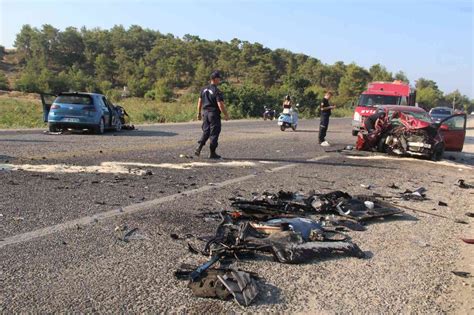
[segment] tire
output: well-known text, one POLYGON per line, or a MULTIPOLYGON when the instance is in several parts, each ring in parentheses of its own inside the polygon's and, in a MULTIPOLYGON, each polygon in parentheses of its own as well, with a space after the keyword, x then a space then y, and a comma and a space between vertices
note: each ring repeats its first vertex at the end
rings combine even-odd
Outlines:
POLYGON ((121 119, 118 119, 115 125, 115 128, 114 128, 116 132, 120 132, 122 129, 122 124, 120 120, 121 119))
POLYGON ((283 126, 280 126, 280 130, 283 131, 285 131, 286 127, 285 129, 285 126, 281 125, 283 126))
POLYGON ((298 125, 295 125, 291 127, 294 132, 296 132, 297 126, 298 125))
POLYGON ((436 161, 440 161, 442 158, 444 154, 445 146, 444 148, 444 143, 438 143, 435 147, 432 154, 431 159, 431 160, 436 161))
POLYGON ((58 132, 59 130, 57 127, 52 124, 48 124, 49 133, 50 132, 58 132))
POLYGON ((359 131, 357 130, 352 130, 352 136, 357 136, 359 131))
POLYGON ((381 153, 386 153, 387 151, 386 145, 385 142, 387 138, 386 137, 382 137, 379 141, 377 147, 377 151, 381 153))
POLYGON ((105 130, 105 122, 104 118, 101 118, 100 123, 99 121, 99 125, 95 126, 94 129, 94 133, 97 134, 104 134, 105 130))

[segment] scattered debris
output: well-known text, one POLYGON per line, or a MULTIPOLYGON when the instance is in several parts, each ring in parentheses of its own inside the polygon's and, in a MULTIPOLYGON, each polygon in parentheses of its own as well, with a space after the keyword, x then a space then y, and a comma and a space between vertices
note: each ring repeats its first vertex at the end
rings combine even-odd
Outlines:
POLYGON ((455 219, 454 222, 456 223, 463 224, 467 224, 465 225, 469 224, 469 223, 463 220, 459 219, 455 219))
POLYGON ((394 183, 393 183, 387 187, 390 187, 388 188, 395 189, 399 189, 401 188, 394 183))
POLYGON ((474 185, 472 184, 470 184, 466 183, 464 179, 459 179, 457 183, 455 185, 461 188, 466 189, 470 189, 474 188, 474 185))
POLYGON ((448 204, 442 201, 439 201, 438 204, 439 206, 443 206, 447 207, 448 205, 448 204))
POLYGON ((423 187, 421 187, 413 191, 406 189, 405 192, 401 193, 401 195, 402 199, 406 200, 421 201, 426 200, 426 196, 425 193, 427 190, 423 187))
POLYGON ((469 212, 465 213, 466 216, 470 217, 474 217, 474 212, 469 212))
MULTIPOLYGON (((125 225, 124 229, 119 228, 118 231, 119 232, 124 232, 121 237, 120 235, 118 239, 124 242, 128 242, 132 240, 146 240, 150 239, 146 236, 139 233, 138 234, 139 229, 137 228, 133 228, 127 231, 126 232, 127 227, 125 225)), ((117 227, 116 230, 117 232, 117 227)))
POLYGON ((468 244, 474 244, 474 239, 461 238, 462 241, 468 244))
POLYGON ((146 170, 145 173, 146 176, 152 176, 153 174, 154 173, 150 170, 146 170))
MULTIPOLYGON (((258 294, 258 289, 256 284, 257 276, 252 273, 230 268, 216 268, 203 271, 199 278, 189 282, 188 287, 192 290, 194 295, 198 297, 213 298, 224 300, 228 300, 232 297, 234 297, 235 301, 241 305, 246 306, 250 305, 258 294)), ((175 277, 181 280, 185 280, 190 278, 190 274, 196 269, 196 266, 183 265, 175 273, 175 277)))
POLYGON ((472 275, 468 272, 460 271, 452 271, 453 274, 460 277, 465 278, 470 278, 471 276, 472 275))
POLYGON ((23 217, 12 217, 13 220, 18 221, 23 221, 26 219, 23 217))
POLYGON ((193 156, 184 154, 180 154, 179 156, 180 158, 193 159, 193 156))
POLYGON ((373 188, 375 186, 368 184, 370 185, 362 184, 360 186, 369 190, 373 188))

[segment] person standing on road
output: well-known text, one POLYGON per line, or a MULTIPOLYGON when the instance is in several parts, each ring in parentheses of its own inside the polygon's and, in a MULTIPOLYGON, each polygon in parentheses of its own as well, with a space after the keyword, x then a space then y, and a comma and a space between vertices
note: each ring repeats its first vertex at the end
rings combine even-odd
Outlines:
POLYGON ((195 155, 200 156, 202 148, 205 146, 206 142, 210 139, 210 159, 220 159, 221 157, 216 152, 218 145, 218 139, 221 132, 221 113, 223 113, 226 121, 230 118, 226 109, 222 92, 218 89, 221 79, 221 73, 215 70, 211 75, 210 84, 202 89, 200 95, 197 108, 198 112, 197 116, 198 120, 202 120, 202 135, 195 150, 195 155))
POLYGON ((331 110, 335 108, 337 106, 333 105, 330 105, 329 100, 332 96, 332 92, 328 91, 325 95, 321 103, 320 107, 321 115, 320 119, 319 138, 319 144, 322 146, 326 146, 327 148, 331 144, 327 141, 325 139, 327 132, 329 123, 329 119, 331 115, 331 110))

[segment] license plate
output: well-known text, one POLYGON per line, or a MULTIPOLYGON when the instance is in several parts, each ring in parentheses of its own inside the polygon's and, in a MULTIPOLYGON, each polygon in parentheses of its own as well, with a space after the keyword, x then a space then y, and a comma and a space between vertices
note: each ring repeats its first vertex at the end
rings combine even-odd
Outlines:
POLYGON ((79 122, 79 119, 77 118, 64 118, 63 121, 66 122, 79 122))

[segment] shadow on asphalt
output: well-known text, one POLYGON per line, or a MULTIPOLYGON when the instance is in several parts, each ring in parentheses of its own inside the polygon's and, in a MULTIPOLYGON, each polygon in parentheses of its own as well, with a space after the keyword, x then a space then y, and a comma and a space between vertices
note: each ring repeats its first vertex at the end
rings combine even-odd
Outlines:
POLYGON ((12 142, 29 143, 49 143, 54 141, 44 140, 32 140, 14 139, 0 139, 0 142, 12 142))
MULTIPOLYGON (((401 214, 395 215, 376 219, 371 221, 367 221, 363 223, 367 226, 377 224, 381 224, 389 222, 404 221, 418 221, 420 220, 416 217, 412 215, 405 212, 401 214)), ((397 208, 397 204, 392 204, 393 206, 397 208)), ((405 211, 403 208, 398 208, 401 209, 405 211)), ((390 200, 386 202, 390 203, 390 200)))
POLYGON ((172 137, 178 135, 178 133, 164 131, 152 130, 143 130, 137 129, 139 130, 129 130, 110 133, 117 136, 138 137, 172 137))
POLYGON ((238 158, 224 158, 221 160, 234 161, 255 161, 285 163, 295 164, 314 165, 337 166, 351 167, 372 168, 391 170, 396 169, 391 167, 386 167, 378 165, 365 165, 343 162, 337 163, 339 162, 331 162, 322 160, 318 161, 314 161, 291 159, 279 159, 257 158, 241 158, 237 157, 238 158))
MULTIPOLYGON (((178 133, 162 131, 154 130, 143 130, 137 129, 135 130, 123 130, 119 132, 113 131, 107 131, 99 136, 105 137, 110 136, 133 137, 170 137, 178 135, 178 133)), ((52 136, 57 136, 59 137, 63 135, 97 135, 90 131, 78 130, 69 130, 62 133, 45 133, 52 136)), ((35 140, 30 142, 40 142, 35 140)), ((43 142, 49 142, 48 140, 43 142)))

